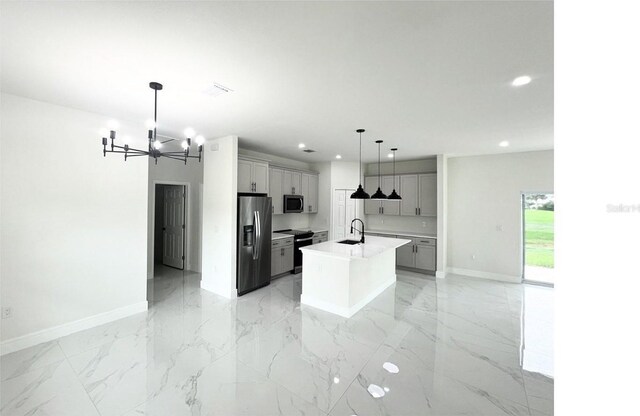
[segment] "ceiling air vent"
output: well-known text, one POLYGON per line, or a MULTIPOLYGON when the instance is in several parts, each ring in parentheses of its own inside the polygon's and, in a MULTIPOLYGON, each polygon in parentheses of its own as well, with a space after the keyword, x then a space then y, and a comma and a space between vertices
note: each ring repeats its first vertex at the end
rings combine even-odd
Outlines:
POLYGON ((205 89, 204 93, 213 97, 215 97, 226 93, 233 92, 233 90, 224 86, 220 84, 214 83, 212 86, 205 89))
POLYGON ((312 153, 316 152, 315 150, 311 149, 305 149, 302 151, 308 153, 312 153))

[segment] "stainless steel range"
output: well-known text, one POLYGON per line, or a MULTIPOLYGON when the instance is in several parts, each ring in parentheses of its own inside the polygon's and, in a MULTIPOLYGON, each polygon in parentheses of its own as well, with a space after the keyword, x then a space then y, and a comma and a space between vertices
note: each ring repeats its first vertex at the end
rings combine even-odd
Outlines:
POLYGON ((309 230, 299 230, 286 229, 282 230, 277 230, 273 232, 277 233, 288 234, 294 236, 294 266, 293 273, 296 274, 301 273, 302 269, 302 253, 300 249, 301 248, 312 244, 313 235, 314 235, 313 231, 309 230))

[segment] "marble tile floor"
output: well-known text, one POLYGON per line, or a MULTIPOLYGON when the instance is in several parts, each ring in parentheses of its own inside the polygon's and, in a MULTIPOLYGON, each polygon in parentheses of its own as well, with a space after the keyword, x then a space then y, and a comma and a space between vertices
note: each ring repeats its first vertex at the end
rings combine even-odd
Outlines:
POLYGON ((4 416, 25 415, 83 416, 188 415, 363 415, 553 415, 553 356, 551 335, 553 331, 553 289, 452 276, 439 280, 398 270, 398 281, 350 320, 300 305, 301 275, 291 275, 273 281, 271 285, 231 301, 199 289, 199 274, 165 268, 148 284, 149 311, 1 357, 0 415, 4 416))

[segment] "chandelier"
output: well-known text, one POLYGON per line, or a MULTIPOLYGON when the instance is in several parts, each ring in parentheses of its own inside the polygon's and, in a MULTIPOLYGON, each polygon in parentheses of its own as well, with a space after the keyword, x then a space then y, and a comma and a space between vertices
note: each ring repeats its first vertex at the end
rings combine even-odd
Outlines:
POLYGON ((153 130, 148 130, 148 150, 142 150, 131 147, 126 142, 121 146, 115 144, 116 134, 116 130, 110 130, 109 137, 111 141, 110 150, 107 149, 108 141, 106 137, 102 137, 103 154, 106 158, 106 153, 117 153, 124 154, 124 160, 126 161, 128 157, 146 156, 153 157, 156 165, 158 158, 163 157, 184 162, 186 166, 188 158, 195 158, 200 162, 202 158, 202 152, 205 139, 201 136, 197 136, 195 140, 197 147, 198 155, 190 155, 191 141, 191 137, 194 133, 190 128, 185 132, 186 138, 181 144, 183 151, 161 151, 163 144, 173 140, 173 139, 162 141, 158 140, 157 135, 157 98, 158 91, 163 89, 162 83, 154 82, 150 82, 149 87, 154 90, 154 111, 153 130))

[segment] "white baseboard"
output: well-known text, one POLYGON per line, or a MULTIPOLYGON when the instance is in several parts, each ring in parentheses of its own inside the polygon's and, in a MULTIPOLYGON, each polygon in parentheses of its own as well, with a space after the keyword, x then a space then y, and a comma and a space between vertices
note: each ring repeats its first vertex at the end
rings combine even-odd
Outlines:
POLYGON ((436 271, 435 276, 437 278, 444 278, 446 277, 446 273, 443 271, 436 271))
POLYGON ((518 276, 509 275, 487 272, 468 269, 459 268, 451 267, 447 267, 447 273, 455 274, 478 278, 493 280, 512 283, 522 283, 522 278, 518 276))
POLYGON ((59 338, 67 335, 114 321, 139 313, 147 311, 148 307, 147 301, 144 301, 92 316, 50 328, 42 330, 4 341, 0 345, 0 355, 4 355, 59 338))
POLYGON ((235 289, 230 292, 225 293, 221 293, 218 289, 211 286, 206 283, 202 280, 201 279, 200 285, 201 289, 203 289, 207 291, 226 298, 229 299, 234 299, 238 297, 237 294, 237 289, 235 289))
POLYGON ((301 304, 323 310, 344 317, 349 318, 351 317, 385 290, 396 282, 396 277, 395 274, 393 278, 384 283, 366 297, 352 306, 350 307, 344 307, 309 297, 304 294, 301 294, 301 304))

